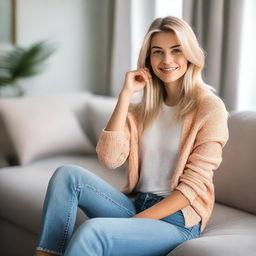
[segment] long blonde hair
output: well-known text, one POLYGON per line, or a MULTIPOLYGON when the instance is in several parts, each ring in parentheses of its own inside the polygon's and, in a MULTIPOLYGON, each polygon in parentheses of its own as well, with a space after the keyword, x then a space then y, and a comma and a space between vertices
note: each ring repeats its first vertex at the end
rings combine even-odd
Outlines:
POLYGON ((184 54, 188 61, 188 68, 182 79, 179 101, 177 105, 175 116, 176 121, 181 120, 196 107, 199 101, 198 86, 204 86, 214 90, 214 89, 207 85, 203 81, 201 72, 204 67, 205 62, 205 58, 203 50, 200 47, 196 37, 191 27, 184 21, 176 17, 169 16, 162 18, 158 18, 153 21, 146 34, 140 52, 137 65, 138 69, 141 68, 146 67, 150 69, 153 81, 144 87, 141 102, 131 105, 131 106, 138 115, 143 124, 144 129, 152 123, 159 111, 160 106, 167 95, 165 90, 164 83, 153 73, 150 61, 150 46, 153 35, 160 32, 172 32, 177 36, 184 54))

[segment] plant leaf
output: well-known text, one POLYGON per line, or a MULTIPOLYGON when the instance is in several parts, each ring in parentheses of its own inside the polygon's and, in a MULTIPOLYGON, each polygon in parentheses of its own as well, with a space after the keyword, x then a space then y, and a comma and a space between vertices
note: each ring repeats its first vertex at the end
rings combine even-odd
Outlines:
POLYGON ((6 84, 16 80, 20 78, 30 77, 35 75, 41 72, 46 60, 54 53, 55 49, 52 45, 50 45, 45 41, 41 41, 34 44, 26 49, 20 47, 16 47, 11 51, 0 57, 0 85, 6 84))

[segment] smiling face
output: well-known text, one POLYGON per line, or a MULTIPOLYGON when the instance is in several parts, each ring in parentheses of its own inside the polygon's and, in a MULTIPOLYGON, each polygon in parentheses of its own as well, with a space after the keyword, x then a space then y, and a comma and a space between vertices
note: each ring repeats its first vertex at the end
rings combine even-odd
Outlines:
POLYGON ((151 44, 150 49, 150 60, 152 68, 154 73, 160 80, 164 82, 165 85, 172 85, 176 86, 182 78, 186 71, 188 66, 188 62, 183 53, 179 41, 176 36, 173 32, 158 32, 152 36, 151 44))

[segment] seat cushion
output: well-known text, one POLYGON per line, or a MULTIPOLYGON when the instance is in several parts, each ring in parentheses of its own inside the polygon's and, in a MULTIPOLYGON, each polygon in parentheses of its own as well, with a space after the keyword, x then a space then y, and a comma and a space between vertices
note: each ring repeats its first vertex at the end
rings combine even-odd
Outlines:
POLYGON ((199 239, 194 239, 184 243, 173 250, 168 256, 187 256, 185 255, 194 256, 240 256, 244 255, 249 256, 255 256, 256 248, 255 244, 256 240, 255 236, 245 235, 220 235, 215 237, 203 237, 199 239))
POLYGON ((214 207, 212 216, 205 229, 202 233, 200 238, 196 239, 193 239, 182 244, 173 250, 168 256, 182 256, 186 255, 195 256, 218 256, 223 255, 227 256, 256 255, 256 216, 252 214, 236 209, 220 204, 216 203, 214 207))
POLYGON ((234 234, 239 235, 252 235, 256 237, 256 216, 247 212, 227 206, 217 203, 216 202, 213 211, 213 213, 205 229, 202 233, 204 237, 208 236, 225 235, 230 235, 234 234))
MULTIPOLYGON (((93 172, 104 179, 115 187, 120 190, 124 185, 126 180, 124 167, 121 167, 115 170, 109 170, 101 166, 98 161, 96 155, 83 156, 73 155, 75 156, 57 157, 50 158, 36 162, 26 166, 9 167, 0 169, 0 217, 9 221, 35 234, 39 233, 43 203, 48 183, 49 180, 56 168, 63 165, 70 164, 78 165, 87 169, 93 172)), ((79 213, 77 225, 78 225, 87 218, 80 210, 79 213)))

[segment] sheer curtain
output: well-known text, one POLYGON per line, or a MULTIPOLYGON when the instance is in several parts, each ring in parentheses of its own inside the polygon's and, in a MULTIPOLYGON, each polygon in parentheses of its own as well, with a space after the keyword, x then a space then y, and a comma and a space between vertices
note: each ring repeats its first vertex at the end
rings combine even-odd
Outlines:
POLYGON ((241 56, 239 67, 239 75, 238 90, 239 88, 238 97, 238 110, 256 110, 256 73, 255 69, 256 51, 256 28, 255 30, 256 18, 255 12, 256 8, 256 0, 245 0, 244 13, 243 17, 244 17, 242 33, 242 39, 240 52, 241 56))
POLYGON ((238 82, 240 69, 239 65, 241 56, 241 36, 243 29, 244 15, 244 11, 245 0, 239 0, 184 0, 183 16, 186 21, 191 24, 197 36, 202 47, 206 52, 206 66, 204 72, 204 77, 207 83, 214 87, 216 89, 217 93, 224 101, 228 111, 232 111, 238 109, 238 102, 239 94, 238 90, 239 86, 238 82))
POLYGON ((218 94, 224 101, 227 107, 228 111, 251 110, 256 110, 256 74, 255 70, 256 48, 256 29, 255 31, 256 17, 255 13, 256 7, 256 0, 250 0, 184 0, 183 16, 185 20, 189 22, 192 26, 197 35, 202 46, 206 52, 206 66, 204 74, 206 81, 216 89, 218 94))

